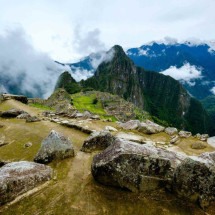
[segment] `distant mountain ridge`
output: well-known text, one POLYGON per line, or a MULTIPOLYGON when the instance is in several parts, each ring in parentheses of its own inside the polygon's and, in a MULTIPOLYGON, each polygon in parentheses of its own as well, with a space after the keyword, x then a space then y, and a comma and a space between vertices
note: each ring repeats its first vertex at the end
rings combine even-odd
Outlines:
MULTIPOLYGON (((150 71, 161 72, 166 75, 170 75, 177 80, 179 80, 188 91, 191 95, 199 99, 202 99, 215 93, 215 43, 208 44, 201 42, 195 43, 189 42, 180 43, 173 41, 168 42, 162 41, 160 42, 152 42, 148 44, 142 46, 138 48, 134 48, 128 49, 126 53, 129 58, 138 66, 150 71)), ((85 58, 81 62, 69 64, 73 73, 77 69, 83 72, 90 71, 91 77, 96 70, 96 68, 93 64, 93 61, 96 59, 93 54, 85 58)), ((100 53, 97 53, 97 59, 99 55, 100 57, 100 53)))
POLYGON ((164 120, 170 124, 179 128, 187 129, 195 133, 202 133, 209 132, 210 128, 210 120, 206 112, 203 108, 200 102, 190 96, 180 83, 172 78, 159 73, 147 71, 140 67, 136 67, 134 63, 128 57, 120 46, 115 46, 111 49, 114 49, 115 53, 112 60, 108 62, 102 62, 98 67, 95 73, 95 75, 88 79, 80 82, 81 86, 85 88, 89 87, 99 91, 107 92, 118 95, 162 120, 164 120))

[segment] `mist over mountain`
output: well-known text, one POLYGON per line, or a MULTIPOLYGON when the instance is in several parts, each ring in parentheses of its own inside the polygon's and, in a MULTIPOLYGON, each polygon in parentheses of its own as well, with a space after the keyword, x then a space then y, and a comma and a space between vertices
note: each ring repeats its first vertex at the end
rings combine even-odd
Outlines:
POLYGON ((17 29, 13 31, 7 31, 4 35, 0 35, 0 45, 1 49, 0 54, 0 92, 2 93, 7 92, 15 94, 22 94, 26 95, 30 97, 45 97, 49 96, 52 92, 56 83, 58 77, 60 73, 70 67, 60 65, 55 63, 48 55, 35 49, 34 48, 31 42, 25 33, 22 29, 17 29))
POLYGON ((187 129, 195 133, 199 133, 210 132, 210 120, 206 112, 199 101, 191 97, 179 82, 171 77, 160 74, 155 72, 151 72, 136 66, 123 50, 122 47, 116 45, 111 49, 115 50, 113 59, 108 62, 104 62, 99 65, 94 76, 80 83, 82 87, 86 88, 89 87, 102 92, 109 92, 113 94, 116 94, 133 103, 137 106, 162 120, 166 121, 171 125, 183 129, 187 129))
MULTIPOLYGON (((151 71, 160 72, 164 74, 164 75, 168 75, 181 82, 191 95, 199 99, 202 99, 206 97, 215 93, 214 87, 215 75, 215 43, 211 42, 192 41, 178 42, 175 39, 167 38, 163 41, 157 42, 153 42, 140 46, 142 47, 128 49, 126 53, 129 58, 138 66, 142 67, 147 70, 151 71)), ((93 70, 95 73, 95 68, 92 63, 97 57, 98 53, 84 58, 84 59, 76 63, 69 64, 73 71, 83 71, 83 73, 93 74, 93 70)))

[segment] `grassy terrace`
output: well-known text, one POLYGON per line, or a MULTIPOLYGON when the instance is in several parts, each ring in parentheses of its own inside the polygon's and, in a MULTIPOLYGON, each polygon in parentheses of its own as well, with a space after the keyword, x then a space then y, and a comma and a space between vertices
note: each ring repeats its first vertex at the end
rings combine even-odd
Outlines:
POLYGON ((104 109, 101 100, 98 99, 96 103, 95 101, 97 98, 96 93, 88 94, 90 95, 85 95, 82 93, 79 93, 71 95, 72 101, 74 106, 77 110, 81 112, 86 111, 90 111, 91 113, 99 115, 100 117, 104 119, 108 119, 108 118, 112 120, 112 121, 116 121, 116 118, 113 116, 108 115, 106 111, 104 109))

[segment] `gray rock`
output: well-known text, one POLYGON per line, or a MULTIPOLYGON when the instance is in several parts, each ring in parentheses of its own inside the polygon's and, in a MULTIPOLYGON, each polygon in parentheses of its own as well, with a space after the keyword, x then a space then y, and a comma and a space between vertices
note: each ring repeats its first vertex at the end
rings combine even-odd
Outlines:
POLYGON ((26 143, 24 145, 25 148, 28 148, 32 146, 32 143, 30 142, 26 143))
POLYGON ((187 157, 178 153, 168 151, 164 149, 157 148, 150 144, 145 144, 143 145, 125 140, 117 139, 114 144, 113 144, 102 152, 98 154, 93 158, 92 169, 92 174, 95 180, 105 185, 126 188, 132 191, 145 191, 154 190, 163 187, 169 187, 171 183, 173 176, 173 171, 176 167, 183 160, 187 157))
POLYGON ((114 132, 119 131, 117 129, 111 126, 105 126, 105 130, 108 131, 109 131, 112 132, 110 131, 114 132))
POLYGON ((120 125, 123 129, 128 130, 134 130, 138 129, 140 125, 140 121, 138 120, 131 120, 124 123, 121 123, 120 125))
POLYGON ((2 112, 1 115, 2 118, 14 118, 21 114, 26 113, 24 111, 19 109, 13 109, 15 108, 11 109, 7 111, 2 112))
POLYGON ((188 138, 193 135, 192 134, 192 133, 187 131, 180 131, 179 134, 180 137, 183 138, 188 138))
POLYGON ((74 151, 73 146, 69 139, 62 135, 62 134, 55 132, 57 131, 52 130, 48 136, 48 137, 43 140, 42 143, 41 147, 36 156, 34 159, 35 162, 42 163, 47 163, 52 161, 53 160, 61 160, 65 158, 72 157, 74 156, 74 151))
POLYGON ((208 138, 207 141, 208 144, 215 148, 215 136, 208 138))
POLYGON ((23 95, 19 95, 7 94, 2 94, 3 101, 4 100, 10 100, 11 99, 19 101, 25 104, 29 103, 28 102, 28 98, 27 97, 23 95))
POLYGON ((83 116, 84 120, 85 119, 91 118, 92 114, 88 111, 84 111, 83 116))
POLYGON ((28 123, 32 122, 36 122, 41 121, 38 117, 34 116, 30 116, 26 118, 26 122, 28 123))
POLYGON ((194 202, 198 203, 204 210, 207 206, 209 206, 211 202, 215 200, 215 168, 214 163, 210 162, 206 159, 204 159, 200 157, 193 158, 194 159, 188 158, 181 163, 176 169, 174 175, 173 185, 173 189, 178 195, 184 199, 187 199, 193 202, 194 202))
POLYGON ((91 119, 96 120, 100 120, 100 116, 98 115, 93 115, 92 114, 91 119))
POLYGON ((192 143, 191 148, 194 149, 198 149, 196 150, 200 149, 203 149, 207 147, 206 143, 199 141, 192 143))
POLYGON ((170 140, 170 143, 173 144, 177 143, 180 139, 178 135, 174 135, 176 136, 172 136, 170 140))
POLYGON ((51 179, 52 177, 52 169, 48 166, 41 164, 34 163, 34 162, 21 161, 19 162, 14 162, 6 164, 2 167, 0 169, 0 205, 1 205, 14 199, 18 196, 51 179))
POLYGON ((168 127, 165 129, 165 133, 169 134, 171 136, 177 134, 178 132, 177 128, 172 127, 168 127))
POLYGON ((204 159, 205 161, 206 159, 208 163, 211 163, 211 165, 215 165, 215 152, 207 152, 203 153, 198 157, 204 159))
POLYGON ((115 139, 115 138, 110 132, 106 131, 102 131, 100 132, 95 132, 90 135, 92 136, 90 136, 85 140, 81 149, 81 151, 86 152, 91 152, 99 150, 103 150, 114 143, 115 139))
POLYGON ((158 133, 163 132, 165 128, 164 127, 157 124, 148 120, 145 122, 141 122, 139 127, 138 130, 143 133, 146 134, 154 134, 158 133))
POLYGON ((15 118, 20 119, 26 119, 30 117, 32 117, 27 113, 23 113, 19 115, 15 118))
POLYGON ((209 136, 208 134, 199 134, 199 133, 195 135, 196 138, 202 141, 208 141, 206 140, 210 137, 209 136))

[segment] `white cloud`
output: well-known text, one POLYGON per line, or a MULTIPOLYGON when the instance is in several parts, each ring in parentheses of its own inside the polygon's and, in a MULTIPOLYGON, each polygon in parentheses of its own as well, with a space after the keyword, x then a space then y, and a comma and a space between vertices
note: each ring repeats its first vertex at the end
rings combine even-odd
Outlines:
POLYGON ((71 69, 73 70, 70 72, 73 78, 78 82, 82 80, 84 80, 88 79, 88 78, 93 76, 94 74, 94 70, 87 70, 77 67, 72 67, 71 69))
POLYGON ((106 48, 105 49, 105 45, 100 39, 100 30, 97 28, 94 29, 87 32, 83 32, 80 26, 81 25, 77 25, 74 31, 74 46, 77 51, 81 54, 86 54, 84 55, 91 53, 100 51, 104 51, 106 48))
POLYGON ((190 86, 194 86, 195 84, 195 80, 197 79, 201 79, 202 77, 201 68, 199 68, 195 66, 188 64, 190 63, 185 63, 182 67, 178 68, 176 66, 172 66, 166 70, 162 72, 161 73, 165 75, 168 75, 177 80, 181 81, 181 82, 189 84, 190 86))
POLYGON ((73 42, 77 39, 74 30, 75 26, 79 23, 82 28, 80 32, 80 37, 85 41, 90 41, 84 39, 88 37, 88 32, 99 35, 99 41, 104 44, 109 48, 115 44, 119 44, 125 47, 135 47, 152 40, 158 40, 168 35, 168 36, 182 40, 187 39, 187 35, 205 40, 211 40, 215 38, 215 15, 214 11, 215 5, 215 0, 184 0, 176 1, 162 0, 162 5, 160 0, 153 0, 149 1, 143 0, 124 1, 124 0, 111 1, 86 0, 72 1, 66 0, 62 1, 52 0, 39 0, 35 1, 23 0, 1 0, 0 15, 0 33, 6 27, 12 27, 19 23, 31 37, 35 47, 50 54, 55 60, 59 60, 65 62, 70 62, 81 54, 85 55, 81 47, 73 42))
POLYGON ((41 96, 45 97, 49 96, 52 92, 56 83, 57 79, 61 71, 70 67, 65 68, 60 65, 56 64, 47 54, 40 52, 34 49, 27 37, 25 33, 22 29, 17 29, 13 31, 9 31, 3 35, 0 35, 0 45, 1 49, 0 54, 0 73, 2 85, 1 88, 8 91, 8 86, 17 86, 22 93, 25 94, 30 93, 34 96, 41 96), (3 80, 7 80, 7 83, 3 83, 3 80))
POLYGON ((91 64, 94 69, 95 71, 99 65, 103 62, 109 62, 113 59, 114 55, 114 49, 111 48, 108 52, 100 52, 99 55, 92 54, 91 57, 91 64))
POLYGON ((210 91, 215 95, 215 87, 213 87, 210 91))

